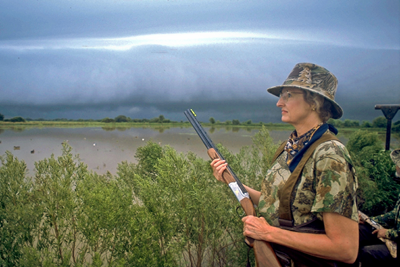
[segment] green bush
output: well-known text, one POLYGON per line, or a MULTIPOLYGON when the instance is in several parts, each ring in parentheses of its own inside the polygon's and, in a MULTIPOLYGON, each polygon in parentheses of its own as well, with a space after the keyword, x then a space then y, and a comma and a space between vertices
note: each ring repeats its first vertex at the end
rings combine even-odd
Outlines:
POLYGON ((157 239, 160 246, 158 266, 193 266, 199 263, 205 266, 221 265, 235 265, 240 261, 243 265, 245 261, 245 247, 241 233, 240 219, 235 211, 237 201, 230 192, 227 187, 215 180, 212 175, 209 163, 191 153, 187 155, 178 154, 175 150, 169 147, 162 148, 157 144, 149 142, 145 147, 139 148, 136 155, 138 160, 138 165, 123 162, 118 169, 118 176, 132 187, 134 194, 153 216, 157 239))
POLYGON ((400 187, 392 180, 395 172, 395 166, 390 157, 390 152, 381 150, 384 146, 377 133, 364 131, 357 131, 351 135, 346 146, 351 155, 359 182, 358 197, 358 207, 364 212, 369 215, 376 215, 384 213, 392 209, 398 198, 400 187))
POLYGON ((400 121, 396 121, 393 125, 392 127, 392 131, 395 132, 399 132, 400 134, 400 121))
POLYGON ((6 120, 3 121, 18 122, 25 122, 25 119, 19 116, 18 117, 14 117, 10 119, 6 120))
POLYGON ((114 118, 115 122, 128 122, 129 120, 129 118, 123 115, 120 115, 114 118))
POLYGON ((32 246, 34 242, 34 234, 40 222, 41 212, 40 204, 35 197, 32 191, 32 184, 30 180, 26 179, 26 174, 27 170, 25 162, 17 160, 10 152, 6 152, 6 155, 0 158, 2 165, 0 168, 0 266, 18 266, 24 251, 24 246, 32 246))
POLYGON ((100 121, 106 123, 110 123, 115 122, 115 120, 107 117, 105 118, 104 118, 100 121))
MULTIPOLYGON (((204 160, 192 153, 178 154, 173 148, 148 142, 145 146, 138 148, 135 156, 137 163, 120 162, 117 175, 99 175, 89 170, 79 157, 72 154, 72 148, 64 143, 61 157, 51 157, 35 163, 35 177, 28 177, 25 163, 17 159, 9 151, 1 157, 0 180, 0 266, 240 266, 246 263, 248 250, 243 241, 240 205, 228 187, 216 181, 212 174, 209 160, 204 160)), ((397 199, 399 186, 393 182, 394 166, 388 152, 382 151, 383 144, 375 133, 358 131, 351 136, 347 145, 353 159, 360 185, 358 195, 360 209, 370 215, 380 214, 391 209, 397 199)), ((263 125, 261 129, 253 138, 253 145, 241 149, 239 153, 234 154, 218 143, 218 148, 236 174, 244 184, 259 190, 265 174, 270 167, 273 154, 277 148, 263 125)), ((255 257, 250 253, 252 264, 255 257)))
POLYGON ((372 123, 372 126, 378 128, 385 128, 387 125, 387 120, 384 116, 380 116, 380 117, 375 118, 372 123))

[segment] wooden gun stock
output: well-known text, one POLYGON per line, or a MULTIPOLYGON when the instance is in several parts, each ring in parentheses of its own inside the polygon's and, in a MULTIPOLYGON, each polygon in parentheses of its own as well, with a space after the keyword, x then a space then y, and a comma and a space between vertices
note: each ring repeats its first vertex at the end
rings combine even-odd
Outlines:
MULTIPOLYGON (((244 210, 246 215, 251 215, 256 216, 256 214, 253 203, 250 198, 249 194, 229 166, 228 165, 222 176, 224 180, 232 190, 244 210)), ((246 238, 247 242, 254 250, 257 267, 282 267, 271 245, 265 241, 250 239, 252 238, 246 238)), ((213 160, 218 158, 223 160, 224 159, 215 146, 203 128, 194 116, 196 116, 193 110, 189 109, 184 112, 184 113, 200 138, 206 147, 209 157, 213 160)))
MULTIPOLYGON (((255 255, 256 263, 258 267, 279 267, 281 266, 275 253, 273 249, 270 244, 264 241, 256 240, 246 237, 246 243, 253 248, 255 255)), ((256 211, 255 213, 254 205, 250 199, 251 198, 243 198, 240 203, 246 215, 250 215, 257 216, 256 211)), ((223 173, 222 176, 224 180, 227 185, 236 181, 232 174, 226 169, 223 173)), ((209 156, 212 160, 219 158, 218 154, 214 148, 210 148, 207 152, 209 156)))

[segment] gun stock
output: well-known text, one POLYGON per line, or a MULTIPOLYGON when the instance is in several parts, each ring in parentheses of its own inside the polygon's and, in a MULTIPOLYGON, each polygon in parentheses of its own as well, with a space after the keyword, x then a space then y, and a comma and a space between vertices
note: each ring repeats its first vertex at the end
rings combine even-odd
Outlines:
MULTIPOLYGON (((252 202, 248 193, 243 185, 229 166, 223 173, 222 176, 225 182, 231 189, 240 203, 246 215, 251 215, 256 216, 253 202, 252 202)), ((273 249, 270 244, 264 241, 251 239, 252 238, 246 238, 248 244, 253 248, 255 255, 256 263, 258 267, 281 267, 277 257, 273 249)), ((219 158, 220 159, 224 159, 205 131, 196 118, 193 110, 189 109, 184 112, 184 113, 203 142, 207 149, 207 153, 212 160, 219 158)))
MULTIPOLYGON (((383 242, 384 242, 388 249, 392 257, 395 258, 397 257, 397 244, 393 241, 388 239, 380 238, 379 239, 383 242)), ((378 229, 378 230, 383 228, 381 225, 374 221, 370 219, 367 215, 360 211, 359 212, 361 219, 371 225, 373 228, 378 229)))

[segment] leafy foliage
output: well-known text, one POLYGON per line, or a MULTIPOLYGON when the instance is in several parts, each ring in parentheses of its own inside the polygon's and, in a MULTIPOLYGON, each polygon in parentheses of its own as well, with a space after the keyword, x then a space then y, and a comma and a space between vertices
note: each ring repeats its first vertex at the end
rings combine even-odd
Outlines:
POLYGON ((387 125, 387 120, 384 116, 380 116, 380 117, 375 118, 372 123, 373 127, 382 128, 386 127, 387 125))
MULTIPOLYGON (((216 181, 208 162, 192 153, 179 154, 171 147, 148 142, 145 146, 138 148, 135 156, 137 163, 120 162, 117 175, 99 175, 89 170, 79 157, 72 154, 72 148, 67 144, 63 144, 62 155, 57 158, 53 156, 35 163, 35 176, 27 177, 26 164, 16 158, 9 152, 1 157, 0 180, 0 266, 243 266, 247 259, 247 247, 243 241, 239 204, 227 186, 216 181)), ((394 166, 390 159, 389 153, 381 150, 383 145, 377 134, 364 131, 354 132, 347 145, 359 178, 360 189, 358 193, 360 208, 370 216, 390 210, 396 200, 400 187, 392 181, 394 166)), ((253 145, 242 149, 235 155, 219 143, 218 148, 242 182, 258 190, 270 165, 276 147, 265 126, 253 138, 253 145)))
POLYGON ((359 182, 358 199, 359 208, 369 215, 376 215, 384 213, 391 210, 397 201, 400 191, 400 187, 393 179, 395 171, 395 166, 390 157, 390 152, 382 150, 384 144, 380 140, 377 133, 362 131, 358 131, 352 134, 346 146, 350 152, 356 171, 359 182))
POLYGON ((40 221, 40 208, 36 199, 31 190, 32 184, 30 181, 25 179, 27 169, 26 164, 13 156, 10 152, 6 152, 5 156, 1 157, 0 178, 0 266, 14 266, 18 264, 23 253, 24 246, 31 246, 34 241, 34 232, 40 221))
POLYGON ((23 118, 19 116, 18 117, 14 117, 9 119, 4 120, 4 121, 17 122, 23 122, 27 121, 23 118))

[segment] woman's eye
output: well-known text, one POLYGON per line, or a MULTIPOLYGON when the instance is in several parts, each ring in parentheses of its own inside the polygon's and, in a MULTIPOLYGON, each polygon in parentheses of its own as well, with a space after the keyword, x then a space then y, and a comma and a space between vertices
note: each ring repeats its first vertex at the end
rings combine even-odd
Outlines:
POLYGON ((288 92, 287 95, 288 99, 289 98, 292 96, 291 93, 288 92))

